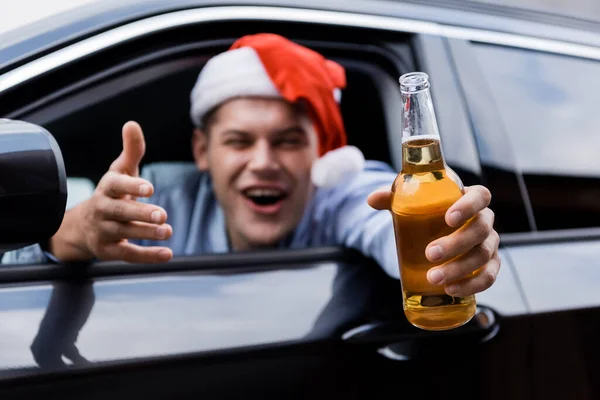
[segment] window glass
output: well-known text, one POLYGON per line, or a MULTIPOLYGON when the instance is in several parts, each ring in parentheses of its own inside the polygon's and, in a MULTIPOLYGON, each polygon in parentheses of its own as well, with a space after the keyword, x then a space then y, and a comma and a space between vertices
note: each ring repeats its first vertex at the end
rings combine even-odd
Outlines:
POLYGON ((600 62, 592 60, 525 50, 484 45, 474 45, 476 56, 489 85, 506 132, 518 167, 523 174, 532 205, 538 229, 559 229, 600 226, 600 162, 597 157, 600 146, 600 114, 598 107, 600 96, 600 62))

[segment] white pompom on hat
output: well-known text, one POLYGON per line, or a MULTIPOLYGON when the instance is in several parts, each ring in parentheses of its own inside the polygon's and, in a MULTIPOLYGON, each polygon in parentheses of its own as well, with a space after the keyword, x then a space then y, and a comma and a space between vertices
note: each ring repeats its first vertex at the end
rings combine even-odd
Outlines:
POLYGON ((320 187, 331 187, 364 168, 364 158, 360 150, 352 146, 346 146, 346 135, 339 107, 341 91, 346 85, 345 71, 342 66, 307 48, 274 34, 257 34, 242 37, 233 44, 229 50, 210 59, 200 73, 190 96, 191 105, 190 116, 195 126, 201 127, 204 116, 217 106, 228 100, 239 97, 263 97, 284 99, 292 103, 303 101, 308 107, 310 116, 318 136, 320 159, 314 163, 311 176, 314 184, 320 187))
POLYGON ((311 179, 314 185, 320 187, 329 188, 341 183, 345 180, 351 177, 357 172, 363 170, 366 162, 363 153, 357 147, 347 145, 328 152, 317 160, 313 165, 311 169, 311 179))

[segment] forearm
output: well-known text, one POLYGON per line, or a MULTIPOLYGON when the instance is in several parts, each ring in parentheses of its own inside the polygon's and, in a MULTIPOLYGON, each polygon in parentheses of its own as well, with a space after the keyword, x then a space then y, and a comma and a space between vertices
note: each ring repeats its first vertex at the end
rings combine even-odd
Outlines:
POLYGON ((365 171, 355 177, 351 183, 332 191, 324 202, 327 206, 325 215, 330 215, 333 219, 332 224, 336 242, 358 250, 366 256, 375 259, 389 276, 399 279, 399 269, 392 218, 389 211, 376 209, 368 204, 368 196, 379 188, 390 187, 396 177, 396 173, 383 163, 368 162, 365 171))

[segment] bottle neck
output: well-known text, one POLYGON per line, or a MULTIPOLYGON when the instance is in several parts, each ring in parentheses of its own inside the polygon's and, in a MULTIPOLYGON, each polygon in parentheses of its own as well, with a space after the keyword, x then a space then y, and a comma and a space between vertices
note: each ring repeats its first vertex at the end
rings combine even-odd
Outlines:
POLYGON ((423 139, 415 138, 415 139, 404 142, 402 148, 403 153, 402 162, 402 171, 408 174, 430 172, 444 169, 445 165, 442 154, 439 140, 425 138, 423 139))
POLYGON ((402 100, 403 104, 402 111, 402 141, 403 143, 409 140, 420 139, 430 139, 439 141, 439 131, 432 102, 429 87, 418 91, 402 91, 402 100))
POLYGON ((429 88, 427 87, 417 91, 402 91, 402 99, 403 103, 402 116, 403 125, 402 134, 403 163, 402 170, 406 173, 429 172, 444 169, 445 166, 442 153, 441 144, 438 127, 429 88))

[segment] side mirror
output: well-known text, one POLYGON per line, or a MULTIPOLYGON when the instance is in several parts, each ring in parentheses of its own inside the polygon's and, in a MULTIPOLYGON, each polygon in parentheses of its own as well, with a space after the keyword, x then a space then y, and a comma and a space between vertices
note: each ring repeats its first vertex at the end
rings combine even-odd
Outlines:
POLYGON ((64 216, 67 197, 66 173, 61 151, 57 143, 51 134, 40 126, 20 121, 0 119, 0 253, 46 240, 58 230, 64 216))

